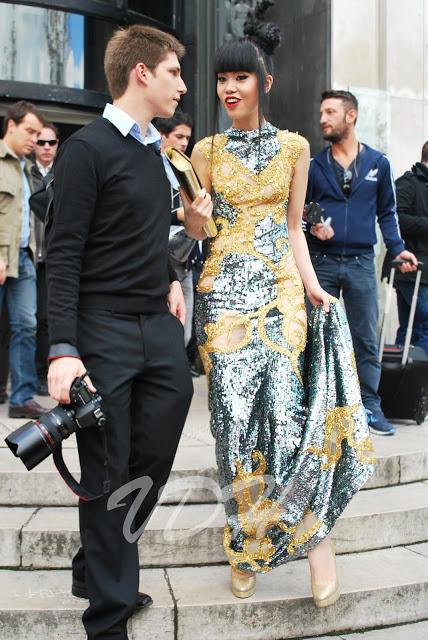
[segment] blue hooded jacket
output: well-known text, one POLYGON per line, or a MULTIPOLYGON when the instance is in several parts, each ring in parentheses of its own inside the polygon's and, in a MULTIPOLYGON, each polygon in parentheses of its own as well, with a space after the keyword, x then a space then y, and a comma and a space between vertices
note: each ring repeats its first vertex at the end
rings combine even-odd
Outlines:
POLYGON ((350 196, 345 197, 337 181, 328 147, 311 160, 306 201, 318 202, 325 210, 324 216, 332 218, 332 224, 335 234, 330 240, 322 241, 311 234, 307 234, 310 251, 339 256, 366 254, 373 254, 373 246, 377 243, 375 224, 377 218, 387 248, 394 257, 404 250, 404 243, 400 234, 396 209, 395 187, 390 162, 384 154, 364 144, 365 150, 360 156, 358 167, 358 175, 354 175, 350 196))

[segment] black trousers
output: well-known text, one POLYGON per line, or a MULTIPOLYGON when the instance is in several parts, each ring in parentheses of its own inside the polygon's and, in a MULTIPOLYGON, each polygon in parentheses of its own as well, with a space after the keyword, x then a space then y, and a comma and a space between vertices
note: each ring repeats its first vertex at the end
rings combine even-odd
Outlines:
POLYGON ((48 366, 49 345, 48 332, 47 303, 46 263, 37 263, 37 324, 36 347, 36 365, 38 382, 46 382, 48 366))
MULTIPOLYGON (((136 478, 149 478, 153 485, 135 515, 134 530, 142 526, 155 506, 160 493, 167 481, 193 394, 193 388, 186 357, 181 323, 168 312, 150 316, 127 315, 98 310, 83 310, 79 316, 79 352, 103 401, 103 407, 107 417, 107 435, 111 494, 136 478)), ((124 535, 124 522, 136 493, 120 498, 118 508, 108 509, 108 496, 89 502, 79 501, 80 530, 82 546, 73 561, 73 577, 86 582, 90 603, 82 617, 89 640, 127 640, 126 622, 135 609, 139 580, 139 564, 137 542, 124 535)), ((102 436, 96 428, 77 431, 82 484, 97 495, 102 492, 102 485, 105 478, 102 436)))

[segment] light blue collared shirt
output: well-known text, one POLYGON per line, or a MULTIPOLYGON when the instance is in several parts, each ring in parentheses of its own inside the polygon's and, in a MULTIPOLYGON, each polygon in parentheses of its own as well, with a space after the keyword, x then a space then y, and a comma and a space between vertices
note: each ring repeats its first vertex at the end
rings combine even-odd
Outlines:
MULTIPOLYGON (((145 146, 153 143, 159 151, 161 147, 161 135, 151 122, 149 125, 143 138, 140 127, 136 121, 128 114, 113 104, 107 103, 103 113, 103 117, 109 120, 119 131, 125 137, 129 134, 145 146)), ((179 189, 179 183, 165 155, 161 154, 167 176, 170 183, 174 189, 179 189)))
POLYGON ((29 246, 30 238, 30 213, 29 198, 31 195, 31 190, 30 186, 29 181, 25 172, 25 168, 26 162, 24 158, 18 158, 21 166, 23 183, 22 215, 22 224, 20 246, 22 248, 26 248, 29 246))

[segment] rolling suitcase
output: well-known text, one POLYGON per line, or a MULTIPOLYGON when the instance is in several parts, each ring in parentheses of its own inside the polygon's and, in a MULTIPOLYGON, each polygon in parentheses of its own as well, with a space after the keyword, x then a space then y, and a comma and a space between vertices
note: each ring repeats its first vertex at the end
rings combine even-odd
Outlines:
POLYGON ((402 261, 393 261, 388 286, 380 338, 379 357, 381 364, 381 377, 379 392, 383 412, 388 419, 414 419, 419 425, 423 422, 428 414, 428 356, 422 348, 410 345, 423 263, 419 262, 411 305, 404 346, 390 345, 385 345, 386 318, 390 310, 395 270, 402 261))

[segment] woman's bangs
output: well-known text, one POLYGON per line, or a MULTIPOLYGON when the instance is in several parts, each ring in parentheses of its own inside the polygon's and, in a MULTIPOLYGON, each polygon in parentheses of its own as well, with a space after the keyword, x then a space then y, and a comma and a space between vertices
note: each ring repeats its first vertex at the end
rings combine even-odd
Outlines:
POLYGON ((257 52, 254 47, 246 40, 240 40, 242 41, 226 43, 219 49, 215 57, 214 66, 215 74, 237 71, 258 72, 258 67, 257 52))

